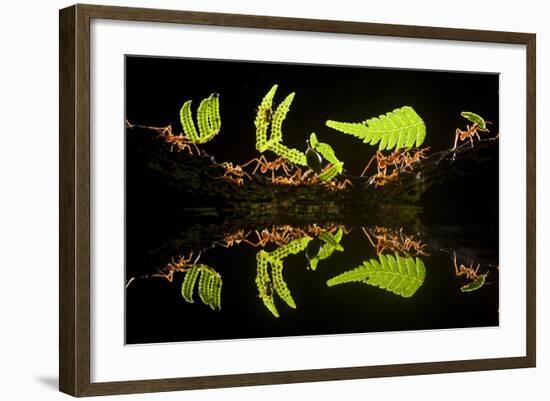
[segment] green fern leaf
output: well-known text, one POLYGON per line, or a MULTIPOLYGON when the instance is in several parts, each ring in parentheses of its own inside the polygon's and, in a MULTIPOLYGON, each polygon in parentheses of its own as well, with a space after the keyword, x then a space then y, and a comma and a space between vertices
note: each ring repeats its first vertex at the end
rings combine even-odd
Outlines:
POLYGON ((193 296, 193 291, 198 278, 199 282, 198 289, 199 296, 203 304, 209 306, 213 309, 221 309, 221 294, 222 280, 220 275, 208 266, 203 264, 194 265, 194 266, 186 272, 182 285, 181 293, 186 302, 194 303, 193 296))
POLYGON ((349 123, 330 120, 326 121, 327 126, 346 134, 352 135, 371 145, 379 144, 379 150, 390 149, 398 149, 404 147, 420 146, 424 141, 426 134, 426 129, 425 124, 418 114, 409 106, 405 106, 378 117, 371 118, 361 123, 349 123))
POLYGON ((221 309, 221 294, 222 282, 221 277, 218 273, 214 273, 210 283, 209 292, 209 305, 213 310, 217 310, 221 309))
POLYGON ((330 181, 343 171, 343 163, 337 163, 339 164, 334 164, 325 170, 318 176, 320 180, 324 182, 328 182, 330 181))
POLYGON ((373 259, 366 261, 360 266, 347 272, 341 274, 327 281, 329 287, 346 283, 355 282, 362 282, 388 291, 403 297, 411 297, 423 283, 425 279, 425 267, 421 259, 417 258, 405 257, 389 255, 379 255, 379 261, 373 259))
POLYGON ((273 116, 272 121, 271 135, 269 141, 276 142, 282 142, 282 124, 286 116, 289 111, 295 95, 293 91, 279 104, 273 116))
POLYGON ((203 138, 208 137, 208 116, 209 106, 210 100, 207 98, 201 101, 197 110, 197 123, 199 131, 200 137, 199 142, 203 142, 203 138))
POLYGON ((197 116, 198 134, 193 119, 191 109, 191 100, 185 102, 180 110, 180 119, 184 133, 189 142, 202 144, 210 141, 214 136, 218 134, 221 128, 221 121, 219 109, 219 96, 217 93, 213 93, 207 98, 203 99, 199 105, 197 112, 197 116))
POLYGON ((290 291, 287 286, 282 274, 283 269, 283 265, 282 261, 272 261, 271 265, 272 269, 271 268, 273 282, 273 286, 276 292, 279 296, 286 304, 292 308, 296 309, 296 305, 293 299, 290 291))
POLYGON ((311 239, 310 237, 301 237, 303 238, 296 239, 291 241, 287 244, 277 249, 269 254, 270 258, 276 260, 280 260, 292 254, 297 254, 303 251, 307 246, 311 239))
POLYGON ((334 235, 328 232, 322 232, 319 234, 319 238, 327 245, 328 245, 332 248, 339 251, 343 251, 344 249, 342 245, 340 243, 342 236, 343 231, 340 227, 337 232, 334 235))
POLYGON ((257 272, 255 281, 259 294, 260 298, 266 307, 274 316, 278 318, 279 314, 275 305, 273 295, 273 287, 270 278, 268 269, 268 265, 269 257, 268 253, 262 250, 256 255, 257 265, 257 272))
POLYGON ((324 243, 319 252, 317 256, 316 256, 310 260, 310 266, 312 270, 316 270, 317 265, 320 261, 329 258, 336 251, 343 251, 344 249, 340 243, 343 233, 343 231, 340 227, 334 235, 328 232, 323 232, 319 234, 318 238, 324 242, 324 243))
POLYGON ((180 111, 180 119, 185 136, 189 139, 189 141, 194 143, 198 142, 198 135, 196 131, 192 116, 191 105, 192 101, 190 100, 184 103, 180 111))
POLYGON ((296 149, 289 148, 282 143, 282 125, 293 101, 295 93, 290 93, 278 106, 274 113, 272 113, 273 101, 278 85, 274 85, 263 98, 261 103, 257 110, 255 121, 256 131, 256 149, 262 153, 269 150, 281 157, 295 164, 306 166, 306 161, 305 154, 296 149), (267 131, 271 123, 271 131, 269 139, 267 137, 267 131))
POLYGON ((210 95, 209 108, 208 112, 208 116, 209 136, 212 137, 216 135, 220 131, 221 127, 221 119, 219 109, 219 96, 216 92, 215 94, 210 95))
POLYGON ((309 139, 311 147, 315 149, 319 142, 315 133, 316 132, 312 132, 310 135, 310 139, 309 139))
POLYGON ((264 152, 267 148, 267 132, 271 121, 272 105, 274 97, 278 87, 275 83, 272 87, 264 97, 261 102, 258 108, 255 120, 256 132, 256 149, 260 152, 264 152))
POLYGON ((479 115, 475 113, 471 112, 463 111, 462 113, 461 111, 461 116, 465 118, 479 127, 486 130, 487 126, 486 121, 479 115))
POLYGON ((355 123, 341 122, 330 120, 326 121, 327 126, 343 133, 354 136, 362 140, 364 140, 371 132, 368 127, 361 123, 355 123))
POLYGON ((186 301, 190 303, 194 303, 193 296, 193 290, 198 276, 200 272, 200 266, 196 265, 188 271, 186 273, 182 285, 181 292, 183 297, 186 301))
POLYGON ((315 133, 311 133, 310 138, 310 143, 311 147, 317 151, 332 165, 320 174, 319 175, 319 179, 322 181, 327 182, 331 180, 343 171, 343 167, 344 163, 337 158, 333 149, 329 144, 320 142, 318 140, 315 133))
POLYGON ((472 292, 477 290, 484 286, 486 282, 486 279, 488 275, 488 273, 480 275, 471 282, 465 285, 460 288, 461 292, 472 292))
POLYGON ((208 269, 202 268, 201 271, 201 275, 199 281, 198 290, 199 296, 202 302, 206 305, 210 305, 210 284, 214 277, 213 272, 208 269))
POLYGON ((276 154, 295 164, 300 165, 305 167, 307 166, 306 157, 304 153, 296 149, 286 147, 285 145, 279 142, 268 142, 266 148, 272 151, 276 154))

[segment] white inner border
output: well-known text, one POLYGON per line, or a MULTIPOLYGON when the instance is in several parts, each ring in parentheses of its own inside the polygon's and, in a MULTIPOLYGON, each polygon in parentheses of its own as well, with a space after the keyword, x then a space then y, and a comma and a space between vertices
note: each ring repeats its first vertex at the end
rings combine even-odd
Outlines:
POLYGON ((520 356, 525 356, 526 210, 526 68, 526 46, 313 33, 103 20, 91 20, 91 228, 91 381, 97 382, 308 369, 520 356), (500 72, 501 103, 500 107, 501 149, 500 185, 500 327, 485 329, 465 329, 243 340, 199 342, 124 347, 124 83, 124 54, 231 59, 446 70, 500 72))

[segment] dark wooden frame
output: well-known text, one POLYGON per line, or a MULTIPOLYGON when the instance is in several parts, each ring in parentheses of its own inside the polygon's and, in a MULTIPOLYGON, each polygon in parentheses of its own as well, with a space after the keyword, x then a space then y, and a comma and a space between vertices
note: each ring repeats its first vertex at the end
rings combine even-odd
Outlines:
POLYGON ((60 266, 59 387, 61 391, 74 396, 84 396, 210 388, 349 379, 532 367, 536 365, 536 296, 535 239, 536 173, 535 169, 536 71, 536 38, 535 34, 335 21, 227 14, 85 5, 76 5, 59 11, 60 37, 60 266), (527 88, 527 239, 526 357, 519 357, 375 366, 225 375, 202 377, 91 383, 90 378, 90 101, 90 22, 92 18, 221 26, 355 34, 384 36, 518 44, 526 46, 527 88))

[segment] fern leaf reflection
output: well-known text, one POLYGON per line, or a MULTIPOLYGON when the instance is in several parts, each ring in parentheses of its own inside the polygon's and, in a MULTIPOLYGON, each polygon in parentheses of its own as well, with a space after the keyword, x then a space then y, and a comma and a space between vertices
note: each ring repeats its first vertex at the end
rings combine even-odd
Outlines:
POLYGON ((318 263, 322 260, 329 258, 336 251, 343 251, 344 249, 340 243, 342 238, 343 232, 342 228, 338 228, 337 232, 333 234, 327 231, 321 232, 317 237, 323 244, 320 249, 315 255, 311 256, 305 253, 309 260, 309 265, 312 270, 316 270, 318 263))
POLYGON ((296 305, 289 289, 284 280, 283 274, 284 264, 283 259, 292 254, 297 254, 305 250, 311 239, 310 237, 303 237, 291 241, 271 252, 267 252, 263 250, 259 251, 256 256, 257 264, 256 284, 260 298, 268 310, 276 317, 280 316, 275 304, 274 293, 290 307, 295 309, 296 305))
POLYGON ((187 271, 183 280, 181 290, 182 296, 187 303, 194 303, 193 294, 196 283, 198 278, 198 293, 202 303, 208 306, 213 310, 217 310, 221 309, 221 294, 222 280, 220 275, 207 265, 203 264, 197 264, 187 271))
POLYGON ((329 287, 348 283, 357 282, 366 284, 380 288, 406 298, 413 296, 423 283, 425 279, 426 272, 424 264, 420 258, 404 257, 395 254, 395 256, 390 254, 386 255, 379 255, 378 260, 372 259, 364 261, 362 265, 358 267, 334 277, 326 282, 329 287))

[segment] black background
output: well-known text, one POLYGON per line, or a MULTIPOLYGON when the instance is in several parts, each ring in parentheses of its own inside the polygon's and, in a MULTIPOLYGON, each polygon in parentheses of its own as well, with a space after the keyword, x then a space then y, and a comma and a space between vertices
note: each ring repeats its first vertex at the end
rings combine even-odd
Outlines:
MULTIPOLYGON (((283 126, 284 143, 305 151, 305 141, 313 130, 321 141, 330 143, 350 174, 359 174, 376 149, 324 126, 327 119, 358 122, 409 104, 424 120, 428 129, 425 145, 436 151, 452 147, 456 127, 465 128, 467 122, 460 115, 461 111, 473 111, 493 122, 491 133, 498 133, 499 82, 497 74, 487 74, 243 62, 127 56, 126 61, 126 119, 132 123, 154 126, 172 125, 175 133, 180 132, 179 111, 185 100, 193 99, 193 113, 201 99, 214 92, 219 92, 223 131, 205 149, 219 161, 242 163, 256 156, 254 117, 261 99, 274 83, 280 84, 274 103, 278 104, 289 92, 297 93, 283 126)), ((276 303, 282 316, 277 320, 267 311, 258 297, 255 285, 255 248, 212 248, 200 259, 222 274, 222 310, 216 313, 200 303, 186 304, 180 294, 181 276, 177 276, 173 283, 154 278, 134 281, 127 292, 126 343, 136 343, 282 336, 486 326, 498 324, 498 274, 492 274, 490 285, 475 293, 461 294, 458 287, 466 282, 454 277, 449 254, 435 253, 425 261, 427 270, 426 282, 411 299, 404 299, 376 288, 355 284, 326 288, 326 280, 361 263, 374 255, 364 238, 355 233, 342 240, 346 251, 321 262, 316 272, 307 270, 303 255, 290 256, 285 262, 284 276, 298 306, 297 310, 290 309, 281 302, 276 303)), ((494 160, 493 180, 471 186, 466 179, 425 195, 423 220, 434 236, 448 241, 452 236, 453 246, 472 259, 483 255, 487 263, 498 264, 498 160, 494 160)), ((159 231, 159 222, 149 224, 146 217, 137 214, 133 207, 139 200, 132 199, 132 188, 140 185, 140 178, 127 171, 126 227, 127 279, 142 271, 150 270, 147 248, 171 233, 159 231)), ((167 205, 185 200, 167 200, 167 205)))

